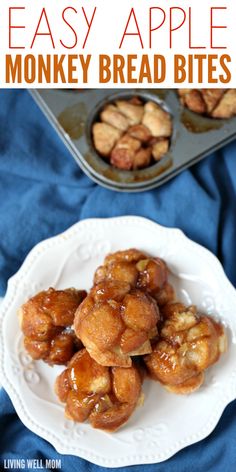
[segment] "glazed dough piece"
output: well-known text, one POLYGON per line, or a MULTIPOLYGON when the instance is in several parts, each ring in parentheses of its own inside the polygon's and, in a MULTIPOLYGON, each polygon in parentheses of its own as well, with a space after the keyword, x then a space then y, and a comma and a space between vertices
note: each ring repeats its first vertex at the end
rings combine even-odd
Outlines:
POLYGON ((172 133, 172 122, 170 114, 154 102, 149 101, 145 104, 144 109, 144 115, 142 119, 142 124, 146 126, 152 136, 156 138, 162 137, 170 137, 172 133))
POLYGON ((66 364, 71 358, 76 350, 82 347, 82 345, 76 337, 73 331, 67 331, 66 329, 53 336, 51 340, 40 342, 29 337, 24 337, 24 346, 26 350, 34 360, 39 360, 41 359, 51 365, 57 364, 62 365, 66 364))
POLYGON ((96 270, 94 278, 94 285, 105 280, 114 281, 120 281, 127 282, 133 288, 138 288, 138 289, 148 293, 157 301, 158 305, 163 305, 174 300, 175 296, 173 287, 168 282, 168 268, 165 262, 159 258, 152 258, 141 252, 135 249, 129 249, 111 254, 106 257, 103 265, 96 270))
POLYGON ((115 128, 109 124, 105 123, 95 123, 93 126, 92 130, 94 143, 96 149, 102 156, 107 157, 109 156, 113 148, 118 140, 121 136, 122 132, 116 128, 115 128))
POLYGON ((130 249, 128 250, 120 251, 107 255, 104 261, 104 264, 97 269, 94 276, 94 284, 97 284, 105 280, 115 280, 128 283, 134 288, 137 282, 139 273, 136 264, 139 261, 146 258, 145 254, 135 249, 130 249))
POLYGON ((225 92, 225 90, 219 89, 203 89, 202 88, 201 93, 206 105, 208 115, 209 114, 211 114, 216 107, 218 103, 219 103, 225 92))
POLYGON ((106 397, 101 398, 89 418, 90 422, 93 427, 109 431, 114 431, 127 422, 131 415, 134 411, 139 401, 141 393, 141 378, 137 368, 133 366, 129 368, 124 368, 116 367, 111 369, 112 386, 113 394, 111 394, 106 397))
POLYGON ((100 365, 89 356, 88 352, 85 349, 74 355, 69 364, 67 369, 60 374, 55 383, 55 391, 61 401, 66 403, 65 412, 66 417, 78 422, 82 422, 88 419, 93 427, 109 431, 115 431, 127 421, 137 405, 141 392, 141 377, 137 368, 133 366, 127 369, 119 368, 115 368, 111 369, 100 365))
POLYGON ((130 136, 144 143, 147 143, 152 137, 147 127, 141 124, 137 125, 136 125, 129 127, 128 131, 127 131, 130 136))
POLYGON ((174 302, 175 298, 175 292, 173 287, 169 282, 165 282, 162 287, 162 288, 158 290, 154 293, 152 295, 155 299, 158 305, 161 309, 166 305, 172 302, 174 302))
POLYGON ((121 262, 125 261, 130 263, 137 262, 142 259, 143 259, 144 255, 144 253, 134 248, 130 248, 132 249, 118 251, 114 253, 108 254, 105 259, 105 262, 109 264, 117 261, 121 262))
POLYGON ((205 114, 207 110, 207 107, 200 90, 192 89, 181 89, 183 90, 179 90, 179 95, 181 99, 181 103, 192 111, 199 114, 205 114))
POLYGON ((215 118, 223 119, 227 119, 233 117, 236 113, 236 90, 234 89, 225 90, 219 89, 183 89, 178 91, 180 98, 182 104, 187 107, 192 111, 196 113, 206 115, 215 118))
POLYGON ((135 155, 141 147, 141 141, 134 138, 128 134, 123 135, 117 142, 111 153, 111 164, 118 168, 125 170, 129 170, 132 169, 134 163, 135 155))
POLYGON ((166 305, 162 310, 162 314, 164 318, 163 326, 160 332, 160 339, 156 344, 152 353, 144 358, 149 371, 153 379, 158 380, 171 392, 183 394, 190 393, 200 387, 204 379, 204 372, 208 367, 217 362, 221 354, 226 351, 227 341, 223 326, 212 318, 206 315, 198 314, 195 306, 187 307, 180 303, 166 305))
POLYGON ((221 100, 216 107, 212 113, 212 117, 217 118, 226 118, 224 119, 230 118, 235 115, 236 115, 236 90, 234 89, 229 89, 223 96, 221 100))
POLYGON ((135 289, 131 290, 130 284, 126 282, 105 280, 94 286, 87 297, 80 306, 75 314, 74 326, 76 334, 88 351, 92 358, 102 365, 107 366, 113 366, 130 367, 132 364, 131 357, 133 356, 146 354, 151 352, 151 347, 150 340, 157 335, 157 323, 159 319, 159 311, 156 302, 148 295, 139 290, 135 289))
POLYGON ((101 113, 100 117, 102 122, 106 123, 116 128, 122 132, 125 132, 129 126, 129 122, 125 116, 119 112, 117 108, 113 105, 109 105, 105 107, 101 113))
POLYGON ((159 138, 152 146, 151 151, 153 158, 157 161, 161 160, 168 151, 169 147, 169 140, 164 138, 159 138))
POLYGON ((162 289, 167 282, 168 276, 168 269, 166 264, 163 259, 157 258, 147 258, 138 262, 136 266, 139 272, 138 280, 137 284, 138 288, 142 289, 155 296, 155 293, 162 289))
POLYGON ((135 155, 133 161, 133 170, 145 168, 149 166, 151 161, 152 153, 152 148, 150 147, 146 147, 148 148, 141 148, 135 155))
POLYGON ((49 364, 65 364, 70 360, 75 351, 79 348, 81 344, 71 328, 76 310, 86 295, 85 291, 72 289, 58 290, 51 288, 49 290, 40 292, 25 303, 19 310, 19 316, 20 326, 24 335, 24 345, 27 351, 34 360, 42 359, 49 364))
POLYGON ((131 126, 138 125, 141 123, 144 111, 144 109, 143 105, 138 104, 138 105, 134 104, 129 101, 125 100, 118 100, 117 102, 116 100, 116 105, 119 111, 128 119, 130 127, 131 126))

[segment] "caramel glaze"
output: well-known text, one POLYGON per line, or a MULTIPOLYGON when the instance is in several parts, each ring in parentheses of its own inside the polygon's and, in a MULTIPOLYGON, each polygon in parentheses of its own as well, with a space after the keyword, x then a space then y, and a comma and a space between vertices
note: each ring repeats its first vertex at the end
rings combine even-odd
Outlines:
POLYGON ((58 117, 58 121, 64 130, 70 137, 72 139, 76 140, 80 138, 84 134, 85 124, 87 117, 87 111, 86 107, 84 103, 80 102, 72 106, 65 108, 58 117))
POLYGON ((89 355, 85 348, 72 358, 66 370, 56 379, 55 390, 60 400, 66 404, 65 409, 65 413, 67 417, 76 421, 82 422, 88 419, 93 427, 109 431, 114 431, 126 422, 134 410, 140 397, 142 380, 137 367, 131 367, 127 369, 119 368, 110 368, 98 365, 89 355))
POLYGON ((156 325, 159 318, 159 311, 157 306, 150 296, 136 289, 131 290, 129 285, 120 282, 108 281, 104 281, 95 286, 76 313, 74 325, 76 334, 80 338, 92 357, 98 362, 105 366, 114 366, 131 367, 131 355, 136 355, 143 354, 143 348, 149 352, 151 348, 149 338, 156 334, 156 325))
POLYGON ((167 389, 176 393, 190 393, 200 386, 204 379, 204 371, 211 365, 218 361, 219 357, 226 348, 226 338, 223 327, 209 316, 197 313, 195 306, 187 307, 180 303, 173 303, 164 307, 162 311, 163 320, 160 330, 160 338, 153 347, 153 352, 149 355, 145 357, 145 362, 149 371, 151 378, 155 380, 159 380, 167 389))
POLYGON ((168 268, 165 262, 159 258, 151 258, 147 255, 135 249, 131 249, 124 251, 119 251, 113 254, 108 255, 105 259, 104 264, 97 269, 94 276, 94 285, 105 280, 112 281, 119 281, 128 283, 133 288, 135 288, 149 294, 153 298, 157 301, 160 306, 166 304, 174 299, 174 291, 172 286, 168 282, 168 268))
POLYGON ((93 359, 105 366, 131 367, 131 357, 150 353, 152 349, 151 342, 158 335, 157 324, 160 319, 159 307, 174 299, 174 290, 168 282, 168 270, 164 261, 158 258, 150 258, 141 252, 133 249, 121 251, 107 256, 103 265, 98 268, 94 277, 94 286, 87 297, 76 312, 74 324, 76 334, 81 340, 93 359))
POLYGON ((49 364, 66 364, 71 358, 74 353, 82 346, 71 327, 73 323, 75 312, 79 305, 86 296, 86 292, 73 289, 61 290, 57 290, 50 288, 49 290, 41 292, 26 302, 19 311, 21 328, 25 337, 24 344, 26 349, 34 360, 42 359, 49 364))
POLYGON ((187 110, 182 111, 180 120, 183 125, 189 132, 197 134, 205 133, 216 130, 220 129, 224 124, 224 122, 210 118, 208 118, 202 117, 187 110))

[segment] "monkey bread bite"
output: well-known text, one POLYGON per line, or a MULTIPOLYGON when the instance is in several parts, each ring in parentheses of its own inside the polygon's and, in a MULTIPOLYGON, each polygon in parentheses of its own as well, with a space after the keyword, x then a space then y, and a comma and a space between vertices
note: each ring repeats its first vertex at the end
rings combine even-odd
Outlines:
POLYGON ((127 421, 134 410, 140 397, 141 389, 141 378, 137 368, 133 366, 125 369, 119 367, 109 368, 98 364, 95 360, 91 358, 85 348, 74 355, 68 365, 68 368, 62 372, 56 381, 55 388, 56 393, 61 401, 66 403, 65 414, 68 418, 78 422, 82 422, 88 419, 93 427, 109 431, 113 431, 117 429, 127 421))
POLYGON ((236 89, 181 89, 178 92, 182 105, 188 108, 192 111, 196 113, 219 119, 228 119, 236 115, 236 89))
POLYGON ((210 316, 198 314, 195 306, 187 307, 180 303, 166 305, 162 311, 164 319, 160 332, 160 338, 155 345, 152 353, 144 358, 149 371, 153 379, 158 380, 171 392, 183 394, 190 393, 200 387, 204 380, 204 371, 218 360, 220 356, 226 349, 226 337, 223 326, 215 321, 210 316))
POLYGON ((42 291, 28 300, 19 310, 19 315, 20 325, 24 335, 24 345, 27 351, 34 360, 42 359, 49 364, 63 364, 67 363, 78 348, 79 342, 71 328, 76 310, 86 295, 86 291, 73 289, 57 290, 50 288, 46 291, 42 291))
POLYGON ((107 366, 116 366, 129 367, 132 365, 131 356, 146 354, 151 352, 151 347, 150 340, 157 335, 157 323, 159 319, 159 310, 155 301, 147 294, 134 288, 132 289, 130 283, 119 281, 108 280, 99 283, 93 287, 89 294, 76 311, 74 326, 75 332, 86 348, 93 359, 102 365, 107 366))
POLYGON ((131 288, 136 288, 145 292, 152 296, 157 302, 159 306, 165 305, 165 304, 174 300, 175 296, 173 287, 168 283, 168 268, 165 262, 159 258, 153 258, 136 249, 128 249, 130 250, 119 251, 109 255, 104 259, 104 264, 97 269, 94 276, 94 284, 96 284, 106 280, 109 281, 121 281, 130 284, 131 288))

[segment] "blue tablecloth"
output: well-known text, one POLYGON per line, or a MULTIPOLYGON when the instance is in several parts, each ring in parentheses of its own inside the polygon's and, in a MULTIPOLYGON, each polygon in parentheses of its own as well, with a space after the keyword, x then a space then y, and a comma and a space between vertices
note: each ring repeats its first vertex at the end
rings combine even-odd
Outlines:
MULTIPOLYGON (((236 286, 236 142, 219 151, 158 189, 138 194, 120 194, 101 188, 89 180, 81 171, 29 95, 27 91, 10 91, 0 91, 0 295, 4 295, 8 278, 18 269, 31 248, 41 240, 61 232, 77 221, 88 217, 107 217, 130 214, 145 216, 163 225, 179 227, 191 238, 214 252, 220 259, 231 282, 236 286)), ((236 468, 236 402, 232 402, 227 408, 216 429, 207 439, 183 450, 166 462, 147 466, 134 466, 133 470, 140 472, 144 467, 147 472, 187 472, 191 470, 201 472, 234 472, 236 468)), ((1 389, 0 396, 0 460, 15 458, 28 459, 60 458, 62 462, 62 471, 66 472, 90 470, 94 472, 105 470, 78 458, 70 456, 60 456, 48 443, 27 430, 18 418, 6 393, 1 389)))

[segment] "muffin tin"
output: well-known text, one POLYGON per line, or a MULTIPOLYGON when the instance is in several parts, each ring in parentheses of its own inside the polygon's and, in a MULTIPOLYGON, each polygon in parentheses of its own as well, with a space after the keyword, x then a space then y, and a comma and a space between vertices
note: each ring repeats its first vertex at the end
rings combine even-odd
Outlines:
POLYGON ((148 190, 161 185, 176 175, 184 169, 196 163, 210 153, 223 146, 236 137, 236 117, 226 120, 218 120, 200 116, 182 107, 179 101, 176 91, 171 89, 148 89, 127 91, 106 89, 80 90, 63 90, 41 89, 29 91, 32 95, 62 139, 83 171, 96 183, 110 189, 123 192, 136 192, 148 190), (169 152, 157 163, 143 170, 127 171, 122 171, 113 167, 102 159, 97 153, 93 144, 91 130, 92 124, 98 117, 99 113, 105 104, 120 99, 127 99, 137 96, 144 101, 151 100, 158 103, 172 115, 173 123, 173 132, 169 152))

